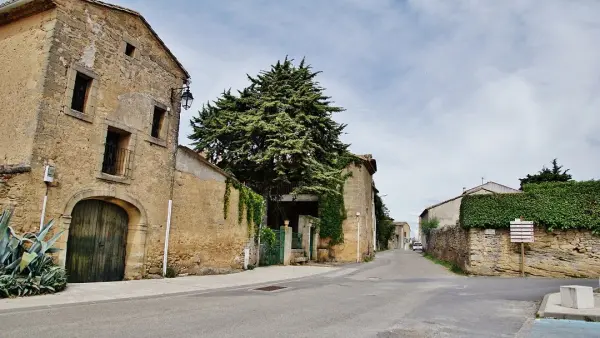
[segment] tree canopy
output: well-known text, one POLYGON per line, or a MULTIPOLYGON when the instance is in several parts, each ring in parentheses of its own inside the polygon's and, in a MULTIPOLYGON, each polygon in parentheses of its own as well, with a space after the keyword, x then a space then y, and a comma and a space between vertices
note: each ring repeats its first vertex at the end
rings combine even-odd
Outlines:
POLYGON ((277 196, 277 188, 283 184, 299 184, 294 193, 305 192, 316 194, 339 193, 338 187, 343 181, 340 165, 348 155, 348 146, 339 139, 346 125, 333 121, 332 115, 345 109, 334 105, 315 78, 320 72, 315 71, 303 60, 297 65, 286 57, 283 61, 279 61, 267 71, 262 71, 256 76, 247 75, 250 85, 234 94, 229 90, 224 91, 216 100, 203 106, 198 116, 191 119, 193 133, 189 136, 195 149, 204 153, 209 161, 229 172, 264 196, 277 196))
POLYGON ((552 160, 552 169, 544 167, 537 173, 533 175, 528 174, 525 178, 519 179, 521 185, 520 190, 523 190, 523 185, 531 183, 554 182, 566 182, 571 180, 572 176, 568 173, 569 169, 562 170, 563 166, 558 165, 557 159, 552 160))
POLYGON ((395 226, 393 223, 394 219, 390 217, 388 208, 387 208, 380 195, 376 193, 374 199, 375 206, 376 232, 378 247, 381 249, 387 249, 389 241, 394 234, 395 226))

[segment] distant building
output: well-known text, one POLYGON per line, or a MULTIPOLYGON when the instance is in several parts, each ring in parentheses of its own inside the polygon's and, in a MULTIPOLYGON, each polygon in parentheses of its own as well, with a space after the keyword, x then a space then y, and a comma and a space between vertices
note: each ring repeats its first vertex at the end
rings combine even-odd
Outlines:
POLYGON ((388 249, 403 249, 407 250, 409 246, 411 233, 410 226, 407 222, 397 222, 393 223, 395 227, 394 232, 388 243, 388 249))
POLYGON ((431 206, 423 210, 419 217, 419 238, 424 246, 426 246, 426 240, 421 231, 421 224, 423 220, 427 220, 435 218, 439 221, 439 228, 443 227, 456 225, 459 221, 460 207, 462 199, 465 195, 484 194, 495 194, 518 193, 522 193, 519 190, 490 181, 486 183, 470 189, 464 190, 462 194, 431 206))

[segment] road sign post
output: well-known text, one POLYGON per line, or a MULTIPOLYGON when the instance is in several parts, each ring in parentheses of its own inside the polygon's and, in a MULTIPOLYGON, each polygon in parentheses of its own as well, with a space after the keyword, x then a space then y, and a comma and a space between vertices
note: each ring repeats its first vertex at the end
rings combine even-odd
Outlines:
POLYGON ((512 222, 510 222, 510 235, 512 243, 520 243, 521 249, 521 259, 520 264, 521 276, 524 277, 525 276, 524 271, 525 262, 524 249, 524 243, 534 243, 534 225, 533 221, 524 221, 522 217, 520 219, 516 219, 512 222))

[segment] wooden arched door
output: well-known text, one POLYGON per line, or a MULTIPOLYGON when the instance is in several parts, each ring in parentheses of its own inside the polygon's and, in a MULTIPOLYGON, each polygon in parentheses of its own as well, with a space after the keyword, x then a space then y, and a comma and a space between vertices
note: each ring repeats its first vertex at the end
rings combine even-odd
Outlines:
POLYGON ((125 257, 128 223, 128 216, 125 210, 114 204, 99 200, 85 200, 78 203, 73 210, 67 246, 66 268, 68 276, 68 281, 74 283, 116 281, 123 280, 125 267, 125 257))

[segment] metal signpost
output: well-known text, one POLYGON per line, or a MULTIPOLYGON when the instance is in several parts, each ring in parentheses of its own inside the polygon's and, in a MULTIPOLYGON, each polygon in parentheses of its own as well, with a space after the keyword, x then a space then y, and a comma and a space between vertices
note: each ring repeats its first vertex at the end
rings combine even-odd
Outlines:
POLYGON ((510 235, 512 243, 521 243, 521 260, 520 264, 521 272, 521 276, 524 277, 524 243, 534 243, 534 221, 524 221, 522 217, 520 219, 516 219, 512 222, 510 222, 510 235))

